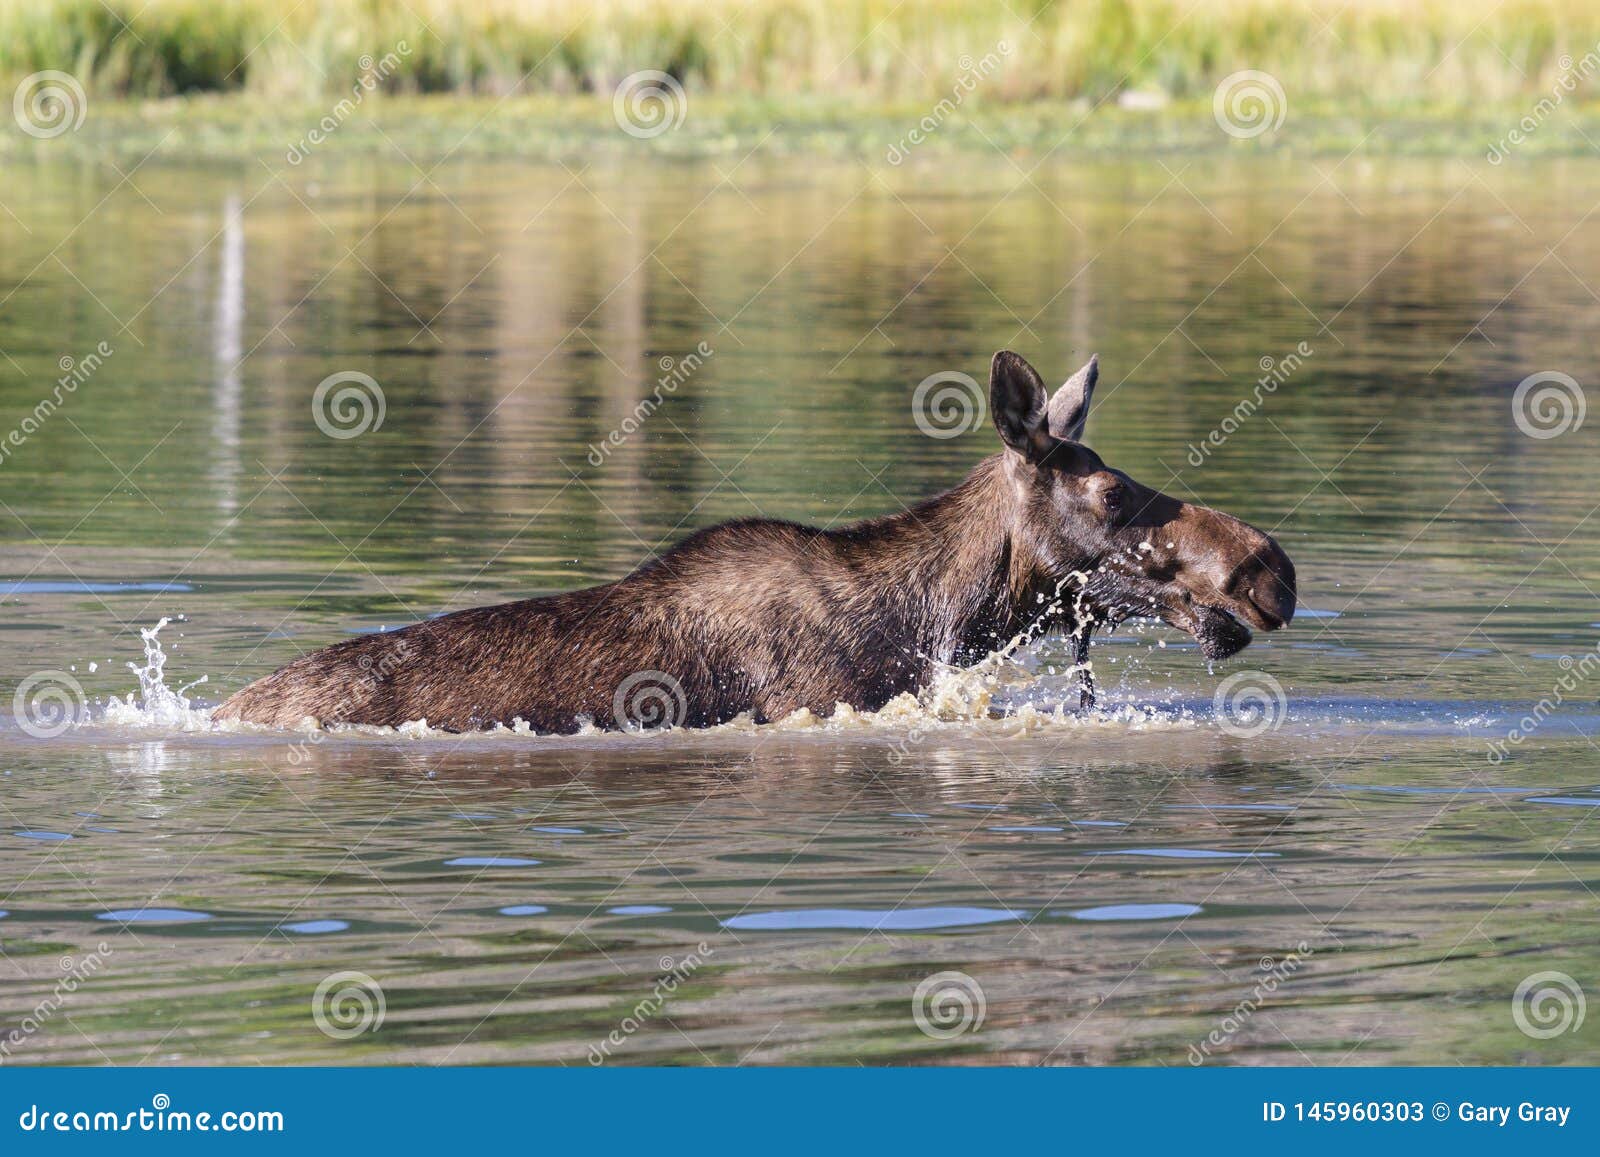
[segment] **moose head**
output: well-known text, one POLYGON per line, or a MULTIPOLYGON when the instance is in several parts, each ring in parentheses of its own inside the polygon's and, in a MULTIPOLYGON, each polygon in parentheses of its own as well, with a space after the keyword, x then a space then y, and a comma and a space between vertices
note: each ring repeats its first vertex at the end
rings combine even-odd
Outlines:
MULTIPOLYGON (((991 412, 1005 449, 1002 465, 1020 511, 1015 532, 1043 570, 1061 584, 1081 575, 1072 599, 1090 622, 1111 625, 1133 616, 1154 616, 1194 637, 1206 659, 1224 659, 1250 643, 1252 626, 1265 632, 1282 628, 1292 620, 1296 603, 1295 567, 1272 537, 1225 513, 1182 501, 1144 485, 1109 465, 1082 440, 1098 372, 1098 358, 1092 359, 1050 396, 1034 367, 1016 353, 1001 350, 992 360, 990 388, 991 412)), ((1081 653, 1087 648, 1088 622, 1077 625, 1081 653)))

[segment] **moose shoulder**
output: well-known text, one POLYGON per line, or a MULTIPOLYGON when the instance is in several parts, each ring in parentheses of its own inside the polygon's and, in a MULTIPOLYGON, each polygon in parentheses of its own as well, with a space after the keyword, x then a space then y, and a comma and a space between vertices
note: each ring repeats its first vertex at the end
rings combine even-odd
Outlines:
POLYGON ((1270 631, 1288 624, 1295 608, 1295 568, 1271 537, 1228 515, 1169 497, 1108 466, 1081 440, 1099 367, 1094 358, 1049 397, 1038 374, 1021 356, 1002 350, 992 361, 989 399, 1003 451, 984 460, 956 488, 903 512, 827 531, 775 520, 738 520, 702 530, 618 582, 563 594, 462 611, 388 633, 363 636, 308 654, 233 694, 215 716, 280 727, 302 723, 395 725, 421 719, 439 728, 468 731, 521 720, 541 732, 568 733, 590 721, 604 729, 660 725, 709 726, 748 712, 758 721, 776 720, 802 708, 826 716, 840 703, 875 710, 899 693, 923 688, 942 666, 968 666, 1017 634, 1072 630, 1085 646, 1091 627, 1151 614, 1194 636, 1207 658, 1226 658, 1250 642, 1250 626, 1270 631))

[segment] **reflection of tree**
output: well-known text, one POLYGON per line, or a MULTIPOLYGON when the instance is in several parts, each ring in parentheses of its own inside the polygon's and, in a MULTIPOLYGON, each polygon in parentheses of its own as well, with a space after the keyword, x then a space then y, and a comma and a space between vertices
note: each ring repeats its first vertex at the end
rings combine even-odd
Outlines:
MULTIPOLYGON (((502 546, 478 588, 550 589, 624 571, 664 536, 755 511, 820 521, 883 510, 950 484, 992 443, 983 431, 946 443, 916 434, 908 392, 926 374, 948 368, 982 377, 993 348, 1011 344, 1060 377, 1097 349, 1106 369, 1090 441, 1136 476, 1270 524, 1303 497, 1323 540, 1373 533, 1408 538, 1459 489, 1455 458, 1496 456, 1542 477, 1559 461, 1567 494, 1592 490, 1594 457, 1519 437, 1503 415, 1508 389, 1530 367, 1562 366, 1583 380, 1593 299, 1554 263, 1529 275, 1523 235, 1484 193, 1451 200, 1452 181, 1426 163, 1339 174, 1340 192, 1268 162, 1167 166, 1063 161, 1022 180, 1028 166, 909 166, 886 172, 761 158, 734 169, 671 164, 586 169, 450 165, 422 184, 408 167, 356 163, 243 194, 246 265, 236 438, 216 436, 218 375, 220 240, 203 260, 185 261, 218 230, 217 205, 243 187, 237 174, 146 169, 166 214, 121 191, 60 247, 71 277, 42 266, 0 311, 0 342, 28 373, 0 378, 7 413, 25 414, 55 359, 131 322, 113 366, 67 409, 37 435, 4 466, 8 501, 43 536, 71 534, 74 546, 164 543, 316 565, 339 560, 350 545, 371 568, 446 601, 502 546), (371 372, 389 401, 384 429, 344 443, 323 437, 310 420, 308 391, 330 371, 371 372), (1214 428, 1256 381, 1261 357, 1280 357, 1304 340, 1317 351, 1201 469, 1184 463, 1183 446, 1214 428), (680 358, 704 340, 717 354, 598 469, 583 456, 653 391, 661 356, 680 358), (128 468, 180 420, 184 423, 133 476, 147 504, 99 453, 128 468), (234 523, 216 495, 191 501, 209 475, 244 512, 234 523), (1381 421, 1370 441, 1336 469, 1347 451, 1381 421), (73 525, 109 490, 114 496, 77 528, 73 525)), ((60 203, 41 255, 107 191, 73 172, 38 170, 28 195, 60 203)), ((1553 180, 1503 190, 1541 240, 1558 241, 1576 215, 1553 180)), ((1581 231, 1562 242, 1563 263, 1579 269, 1591 241, 1581 231)), ((9 248, 4 275, 18 281, 38 257, 9 248)))

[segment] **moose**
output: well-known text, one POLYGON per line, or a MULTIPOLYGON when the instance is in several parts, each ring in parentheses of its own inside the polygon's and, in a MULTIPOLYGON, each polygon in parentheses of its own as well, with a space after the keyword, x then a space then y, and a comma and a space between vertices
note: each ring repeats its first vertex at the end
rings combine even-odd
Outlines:
MULTIPOLYGON (((802 709, 827 717, 840 703, 868 711, 929 685, 939 671, 976 664, 1009 641, 1059 631, 1072 637, 1082 666, 1092 630, 1135 617, 1155 617, 1193 637, 1207 660, 1228 658, 1251 642, 1251 627, 1270 632, 1290 623, 1297 603, 1294 565, 1272 537, 1225 513, 1172 498, 1107 465, 1082 439, 1099 368, 1095 357, 1049 396, 1037 371, 1017 353, 1002 350, 991 360, 990 410, 1003 450, 980 461, 955 488, 898 513, 827 530, 766 518, 729 521, 697 532, 614 583, 457 612, 388 632, 364 635, 307 654, 230 696, 214 717, 271 726, 399 725, 413 720, 453 732, 522 725, 540 732, 717 725, 745 713, 758 722, 779 720, 802 709)), ((1083 706, 1092 705, 1092 683, 1084 682, 1083 706)))

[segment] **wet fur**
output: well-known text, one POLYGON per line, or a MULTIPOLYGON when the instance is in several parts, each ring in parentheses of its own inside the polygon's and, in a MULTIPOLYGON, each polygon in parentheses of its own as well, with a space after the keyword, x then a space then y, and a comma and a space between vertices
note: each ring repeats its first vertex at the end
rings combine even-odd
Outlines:
POLYGON ((285 728, 311 718, 325 724, 395 725, 424 718, 434 727, 462 731, 522 720, 541 732, 570 733, 586 719, 608 730, 642 721, 625 703, 619 720, 614 699, 623 682, 639 672, 661 672, 683 689, 681 725, 709 726, 748 712, 758 721, 776 720, 804 707, 825 716, 839 703, 875 710, 899 693, 925 686, 939 664, 969 665, 1026 627, 1060 626, 1039 621, 1055 588, 1018 518, 1005 515, 1014 502, 1004 454, 984 460, 960 486, 911 510, 829 531, 773 520, 738 520, 701 531, 618 582, 568 593, 463 611, 390 632, 366 635, 306 655, 233 695, 215 715, 285 728))

